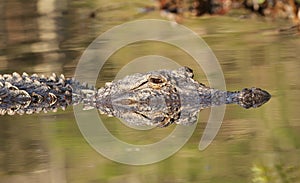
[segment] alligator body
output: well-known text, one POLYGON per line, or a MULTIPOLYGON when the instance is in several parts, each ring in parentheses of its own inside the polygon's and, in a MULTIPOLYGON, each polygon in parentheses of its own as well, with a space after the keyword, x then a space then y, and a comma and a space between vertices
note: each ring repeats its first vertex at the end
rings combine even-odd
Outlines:
POLYGON ((153 125, 163 127, 167 126, 173 123, 187 125, 195 122, 200 109, 226 104, 238 104, 245 108, 256 108, 267 102, 271 96, 268 92, 258 88, 246 88, 240 91, 232 92, 213 89, 206 86, 193 80, 193 72, 190 68, 182 67, 176 70, 164 70, 154 71, 142 74, 138 73, 133 75, 128 76, 121 80, 106 83, 105 86, 99 89, 82 84, 73 79, 67 79, 62 75, 58 77, 54 73, 51 77, 39 76, 35 74, 30 76, 25 73, 21 75, 14 73, 11 75, 0 75, 0 115, 28 114, 53 111, 60 107, 64 109, 68 106, 82 103, 85 110, 95 108, 102 113, 124 119, 127 122, 134 125, 153 125))

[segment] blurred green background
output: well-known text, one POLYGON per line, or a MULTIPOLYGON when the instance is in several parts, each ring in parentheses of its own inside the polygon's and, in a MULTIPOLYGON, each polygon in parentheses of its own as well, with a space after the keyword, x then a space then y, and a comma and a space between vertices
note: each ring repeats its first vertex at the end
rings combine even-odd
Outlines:
MULTIPOLYGON (((203 151, 198 151, 198 144, 204 130, 210 109, 201 111, 197 128, 189 141, 179 152, 167 159, 158 163, 142 166, 129 166, 110 161, 93 150, 81 135, 70 106, 66 111, 60 110, 56 113, 15 116, 0 116, 0 183, 30 182, 43 183, 62 183, 66 182, 77 183, 118 183, 162 182, 167 183, 191 182, 212 183, 240 183, 244 182, 263 183, 300 183, 300 117, 299 112, 300 104, 300 82, 299 77, 300 61, 300 38, 298 34, 290 31, 278 32, 279 28, 291 26, 291 22, 286 19, 274 19, 253 14, 243 9, 234 9, 223 15, 205 15, 199 17, 184 15, 180 23, 194 31, 206 41, 217 57, 223 70, 228 89, 233 90, 254 86, 264 88, 272 94, 271 100, 259 109, 246 110, 234 105, 227 107, 225 116, 221 129, 212 144, 203 151)), ((1 0, 0 5, 0 73, 24 72, 49 75, 54 72, 58 74, 63 73, 68 77, 72 77, 79 59, 86 47, 100 34, 115 26, 132 20, 153 18, 163 19, 157 9, 151 9, 157 2, 136 0, 129 1, 115 0, 1 0)), ((195 79, 206 84, 205 76, 193 59, 180 50, 169 45, 156 42, 144 42, 126 46, 117 52, 106 62, 98 79, 97 87, 103 86, 105 82, 112 80, 121 68, 133 59, 150 54, 162 55, 176 61, 182 65, 187 65, 195 70, 195 79)), ((138 144, 144 144, 156 142, 170 133, 174 127, 144 131, 137 131, 124 126, 118 119, 101 116, 110 132, 122 140, 138 144)))

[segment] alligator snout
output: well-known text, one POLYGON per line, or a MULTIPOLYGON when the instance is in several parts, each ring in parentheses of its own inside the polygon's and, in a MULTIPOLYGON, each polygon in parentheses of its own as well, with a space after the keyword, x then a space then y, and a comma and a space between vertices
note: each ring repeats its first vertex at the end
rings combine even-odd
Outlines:
POLYGON ((252 107, 255 108, 259 107, 264 104, 270 100, 271 96, 268 92, 259 88, 258 88, 252 87, 254 88, 244 88, 241 92, 241 94, 239 98, 239 105, 247 109, 252 107))

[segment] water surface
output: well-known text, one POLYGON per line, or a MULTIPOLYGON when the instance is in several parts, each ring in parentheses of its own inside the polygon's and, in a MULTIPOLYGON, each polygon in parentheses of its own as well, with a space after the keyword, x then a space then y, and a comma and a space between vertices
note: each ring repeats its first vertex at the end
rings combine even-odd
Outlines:
MULTIPOLYGON (((198 144, 205 127, 210 110, 203 110, 198 121, 198 125, 192 137, 184 147, 174 155, 159 163, 143 166, 129 166, 113 162, 100 155, 89 146, 79 131, 71 107, 64 111, 60 110, 56 113, 19 116, 1 116, 0 121, 0 182, 111 182, 230 182, 300 182, 299 171, 300 125, 299 106, 300 85, 299 81, 300 37, 294 33, 280 34, 275 31, 280 27, 290 25, 285 21, 271 21, 259 18, 243 19, 233 16, 208 16, 187 19, 182 23, 201 36, 213 50, 222 67, 228 89, 233 90, 254 86, 264 88, 272 94, 272 99, 261 108, 246 110, 234 105, 228 106, 222 126, 215 140, 205 151, 198 151, 198 144)), ((48 75, 53 72, 72 77, 79 59, 84 50, 98 35, 114 26, 127 21, 146 18, 160 18, 159 13, 139 14, 138 8, 150 2, 142 3, 135 1, 126 2, 114 0, 109 3, 102 1, 52 1, 34 0, 29 3, 21 0, 8 0, 0 3, 0 73, 23 72, 43 74, 48 75), (96 12, 95 17, 91 16, 91 12, 96 12)), ((188 65, 195 70, 195 79, 207 84, 206 78, 201 69, 186 53, 167 44, 156 42, 141 42, 124 47, 113 55, 104 66, 98 78, 98 86, 103 86, 105 82, 113 80, 120 69, 135 58, 152 54, 160 55, 172 59, 181 65, 188 65)), ((175 127, 139 131, 125 127, 118 119, 101 116, 110 132, 120 139, 130 143, 139 144, 154 143, 168 135, 175 127)))

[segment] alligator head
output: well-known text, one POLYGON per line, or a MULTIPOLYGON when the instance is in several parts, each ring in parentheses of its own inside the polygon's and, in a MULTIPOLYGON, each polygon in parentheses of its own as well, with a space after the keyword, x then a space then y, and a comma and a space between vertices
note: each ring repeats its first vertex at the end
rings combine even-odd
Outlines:
POLYGON ((98 90, 96 98, 96 107, 103 113, 123 119, 127 122, 134 125, 153 125, 163 127, 173 123, 187 125, 192 124, 197 121, 197 114, 201 109, 218 105, 233 103, 239 103, 243 108, 258 107, 267 102, 270 98, 270 94, 267 92, 258 88, 245 89, 240 92, 228 92, 209 88, 193 79, 193 71, 187 67, 182 67, 176 70, 164 70, 154 71, 143 74, 140 73, 128 76, 123 79, 106 84, 106 86, 98 90))
MULTIPOLYGON (((143 74, 137 73, 139 74, 130 75, 121 80, 106 84, 106 87, 98 89, 96 107, 103 113, 123 119, 129 123, 135 125, 152 125, 164 127, 174 122, 179 122, 182 117, 182 110, 184 106, 188 107, 194 105, 189 113, 196 113, 194 114, 185 114, 188 118, 192 117, 196 121, 196 114, 199 109, 199 104, 195 103, 197 100, 199 84, 191 78, 194 76, 192 70, 186 67, 183 67, 173 71, 167 70, 154 71, 143 74), (195 104, 198 108, 194 108, 195 104)), ((187 119, 185 120, 192 121, 187 119)))

